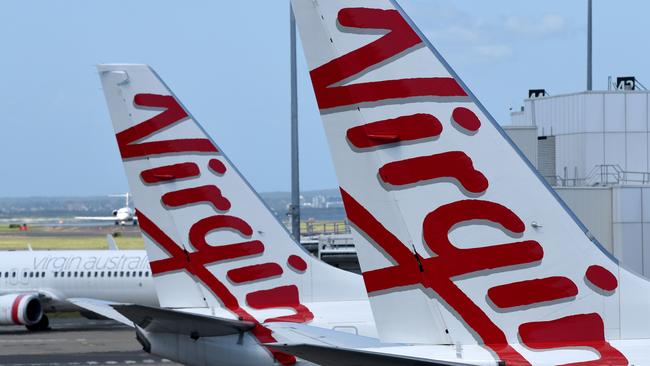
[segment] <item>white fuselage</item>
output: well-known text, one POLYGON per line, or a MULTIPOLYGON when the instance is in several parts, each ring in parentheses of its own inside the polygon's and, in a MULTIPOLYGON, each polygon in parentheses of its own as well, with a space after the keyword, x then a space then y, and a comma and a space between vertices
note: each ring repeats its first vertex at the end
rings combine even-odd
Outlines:
POLYGON ((117 221, 125 222, 126 221, 132 221, 134 218, 135 214, 133 209, 129 207, 124 207, 115 211, 115 217, 117 221))
POLYGON ((115 302, 158 306, 158 302, 154 287, 146 252, 142 250, 82 250, 78 251, 5 251, 0 258, 0 294, 37 293, 45 295, 43 303, 44 309, 49 312, 73 310, 78 309, 66 300, 73 298, 85 298, 115 302))

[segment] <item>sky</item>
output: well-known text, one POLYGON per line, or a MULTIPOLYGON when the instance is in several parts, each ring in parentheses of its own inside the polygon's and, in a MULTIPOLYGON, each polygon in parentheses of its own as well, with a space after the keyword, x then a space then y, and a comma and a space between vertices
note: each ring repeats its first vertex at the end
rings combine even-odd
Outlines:
MULTIPOLYGON (((289 86, 289 9, 287 0, 223 1, 112 0, 107 1, 68 0, 64 1, 2 0, 0 8, 0 197, 105 195, 124 192, 128 189, 95 66, 99 63, 150 63, 248 180, 260 192, 290 190, 289 129, 290 121, 289 86)), ((586 0, 523 1, 519 0, 400 0, 400 4, 500 123, 509 124, 509 108, 520 108, 529 89, 545 88, 553 95, 584 90, 586 83, 586 0)), ((607 77, 633 75, 650 87, 650 48, 646 23, 650 8, 648 0, 594 1, 594 88, 607 89, 607 77)), ((302 190, 334 188, 337 184, 301 49, 298 54, 301 181, 302 190)))

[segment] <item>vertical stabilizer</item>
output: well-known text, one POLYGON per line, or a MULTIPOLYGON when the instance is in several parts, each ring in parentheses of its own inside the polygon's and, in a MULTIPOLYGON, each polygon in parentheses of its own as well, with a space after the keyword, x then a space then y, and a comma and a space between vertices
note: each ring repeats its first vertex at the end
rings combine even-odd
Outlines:
POLYGON ((262 322, 269 321, 308 322, 314 317, 306 302, 364 299, 366 295, 358 276, 333 268, 313 258, 296 243, 222 152, 156 74, 147 65, 99 65, 99 71, 129 184, 136 206, 138 220, 142 230, 161 305, 176 308, 209 308, 214 312, 225 311, 237 318, 262 322))
POLYGON ((600 357, 602 363, 620 364, 624 358, 607 340, 650 334, 648 317, 637 309, 648 306, 650 293, 647 282, 622 269, 589 234, 502 131, 451 68, 393 0, 291 0, 349 220, 355 228, 355 242, 380 336, 385 341, 423 343, 484 344, 497 358, 522 365, 540 351, 583 352, 585 360, 600 357), (584 351, 563 350, 574 347, 584 351))

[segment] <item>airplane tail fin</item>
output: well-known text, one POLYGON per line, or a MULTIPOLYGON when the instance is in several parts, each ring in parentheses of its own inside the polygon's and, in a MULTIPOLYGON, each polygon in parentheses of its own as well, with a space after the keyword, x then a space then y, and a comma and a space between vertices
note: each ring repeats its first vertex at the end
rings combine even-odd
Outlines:
POLYGON ((431 44, 393 0, 363 1, 341 0, 325 1, 291 0, 349 220, 353 224, 358 255, 381 339, 386 341, 422 343, 487 345, 499 359, 526 362, 523 358, 542 350, 584 346, 594 348, 605 361, 620 360, 621 354, 604 340, 649 335, 649 319, 640 309, 649 304, 647 282, 627 272, 607 253, 552 190, 431 44), (522 343, 527 347, 513 348, 508 344, 522 343))
POLYGON ((98 69, 116 134, 117 142, 136 207, 138 220, 143 234, 161 306, 169 308, 210 308, 214 315, 225 317, 223 312, 236 319, 259 322, 271 321, 308 322, 314 315, 304 303, 319 301, 353 300, 367 298, 360 279, 354 275, 334 268, 312 257, 297 244, 224 154, 151 68, 145 65, 99 65, 98 69))

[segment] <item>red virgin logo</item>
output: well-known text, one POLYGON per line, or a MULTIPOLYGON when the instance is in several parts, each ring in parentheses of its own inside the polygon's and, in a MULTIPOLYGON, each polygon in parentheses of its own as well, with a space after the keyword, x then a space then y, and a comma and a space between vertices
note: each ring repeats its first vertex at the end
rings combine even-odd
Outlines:
MULTIPOLYGON (((543 245, 533 240, 516 241, 468 249, 460 249, 452 244, 448 236, 457 225, 470 222, 477 225, 488 224, 508 233, 522 235, 527 227, 514 211, 499 203, 476 199, 463 199, 433 209, 423 220, 423 243, 426 253, 415 253, 392 233, 346 190, 340 188, 349 220, 375 247, 387 255, 394 265, 362 273, 369 293, 400 291, 408 286, 416 285, 423 290, 430 289, 455 312, 458 319, 502 360, 509 364, 528 365, 528 361, 510 345, 504 332, 482 309, 454 283, 454 278, 487 276, 494 272, 541 265, 544 254, 543 245)), ((371 70, 377 69, 404 56, 422 46, 422 41, 397 11, 361 8, 346 8, 337 13, 341 32, 353 32, 361 30, 386 30, 386 34, 375 41, 314 69, 311 74, 319 105, 323 113, 332 113, 330 109, 357 108, 363 105, 402 103, 411 98, 427 101, 452 103, 460 101, 469 102, 466 93, 453 78, 410 78, 333 86, 371 70)), ((472 110, 458 105, 448 118, 424 113, 401 116, 393 119, 371 122, 351 128, 346 133, 347 144, 353 154, 366 154, 404 144, 428 143, 444 133, 443 121, 471 139, 480 132, 481 120, 472 110)), ((489 181, 485 174, 475 168, 471 157, 462 151, 449 151, 390 162, 377 170, 378 184, 386 191, 410 189, 414 186, 453 182, 467 198, 483 194, 489 189, 489 181)), ((580 364, 627 364, 625 357, 605 340, 603 320, 598 313, 575 315, 553 320, 521 324, 517 330, 523 344, 535 350, 587 347, 594 349, 600 356, 599 360, 580 364)), ((514 313, 528 307, 544 306, 556 301, 574 301, 579 287, 570 279, 562 275, 539 279, 526 279, 484 290, 491 306, 500 311, 514 313)), ((593 284, 602 282, 612 292, 616 287, 616 278, 602 267, 588 270, 586 278, 593 284), (589 272, 599 274, 600 280, 589 279, 589 272)))
MULTIPOLYGON (((285 263, 267 262, 254 265, 243 265, 228 271, 227 276, 232 284, 227 285, 222 278, 218 278, 206 267, 227 261, 231 262, 256 256, 263 256, 266 248, 262 241, 252 239, 254 231, 252 226, 242 218, 228 214, 232 204, 217 185, 209 184, 163 193, 160 200, 163 209, 171 211, 189 208, 197 204, 206 204, 214 209, 215 215, 202 218, 192 224, 187 235, 192 248, 186 248, 181 244, 177 243, 150 219, 145 212, 137 211, 140 227, 153 243, 165 251, 170 257, 151 262, 152 273, 157 276, 181 270, 197 279, 211 291, 223 305, 240 319, 257 323, 253 333, 261 343, 275 342, 270 330, 258 324, 262 322, 307 322, 313 319, 311 311, 300 302, 298 286, 292 284, 246 293, 245 300, 250 308, 261 310, 278 308, 294 310, 296 314, 258 320, 240 305, 240 301, 228 287, 277 278, 285 273, 282 265, 302 274, 307 268, 306 261, 295 255, 290 256, 285 263), (221 231, 233 232, 242 239, 238 242, 214 245, 206 241, 207 234, 221 231)), ((154 156, 198 153, 215 155, 204 167, 193 161, 185 161, 169 165, 159 166, 140 172, 140 178, 144 185, 165 185, 182 180, 191 181, 205 174, 212 174, 216 180, 228 173, 226 166, 221 160, 216 147, 207 139, 178 139, 149 142, 138 142, 165 129, 183 122, 189 117, 173 96, 139 94, 134 97, 134 106, 161 109, 159 114, 116 135, 123 160, 136 158, 140 159, 154 156)), ((270 349, 275 358, 283 364, 295 364, 295 357, 270 349)))

